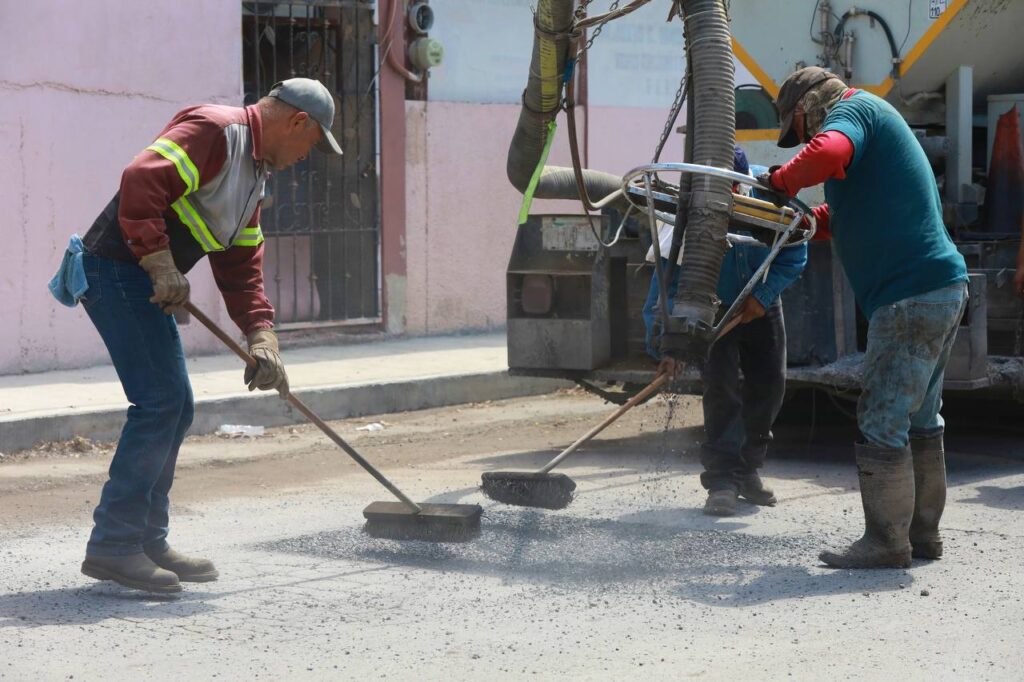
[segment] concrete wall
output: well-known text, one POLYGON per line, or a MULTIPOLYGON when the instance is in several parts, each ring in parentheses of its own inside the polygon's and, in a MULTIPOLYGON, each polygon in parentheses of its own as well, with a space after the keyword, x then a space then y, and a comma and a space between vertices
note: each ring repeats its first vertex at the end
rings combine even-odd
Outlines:
MULTIPOLYGON (((0 205, 3 209, 0 225, 0 374, 80 366, 107 361, 106 351, 80 306, 72 310, 60 306, 45 290, 71 233, 83 234, 116 190, 123 167, 148 144, 177 109, 196 102, 240 103, 242 95, 239 3, 199 0, 153 3, 130 0, 92 0, 86 3, 57 0, 0 3, 0 25, 5 28, 0 50, 0 205)), ((225 324, 230 324, 204 262, 192 274, 193 300, 225 324)), ((191 324, 182 331, 189 350, 212 350, 217 346, 209 334, 191 324)))

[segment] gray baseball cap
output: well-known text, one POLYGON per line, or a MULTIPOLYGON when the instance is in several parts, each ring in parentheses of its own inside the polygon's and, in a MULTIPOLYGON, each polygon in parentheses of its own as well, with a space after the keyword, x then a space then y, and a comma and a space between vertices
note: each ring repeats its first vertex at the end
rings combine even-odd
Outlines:
POLYGON ((317 80, 305 78, 292 78, 275 84, 267 95, 276 98, 306 113, 321 126, 323 138, 316 146, 320 151, 341 155, 343 152, 330 130, 333 123, 335 112, 334 98, 323 84, 317 80))

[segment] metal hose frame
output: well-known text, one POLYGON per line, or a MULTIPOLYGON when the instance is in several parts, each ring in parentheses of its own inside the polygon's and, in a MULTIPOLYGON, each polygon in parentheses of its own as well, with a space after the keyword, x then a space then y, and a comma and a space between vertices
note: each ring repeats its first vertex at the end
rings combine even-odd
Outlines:
MULTIPOLYGON (((635 207, 648 213, 651 229, 658 276, 660 296, 667 297, 667 283, 662 278, 663 273, 660 264, 660 246, 654 221, 668 216, 654 209, 655 196, 651 188, 651 177, 658 172, 678 172, 686 174, 703 174, 750 185, 763 191, 775 191, 751 177, 731 170, 691 163, 659 163, 640 166, 629 171, 623 177, 622 185, 625 198, 635 207), (633 200, 632 183, 642 175, 647 202, 643 207, 633 200)), ((816 222, 810 207, 796 197, 790 197, 786 205, 794 211, 794 217, 786 228, 777 231, 767 256, 751 277, 717 325, 711 326, 710 335, 715 339, 726 330, 738 315, 740 307, 760 280, 766 277, 769 268, 783 248, 795 247, 810 241, 816 232, 816 222), (790 242, 791 237, 806 217, 810 224, 803 236, 790 242)), ((663 316, 667 318, 667 312, 663 310, 663 316)))

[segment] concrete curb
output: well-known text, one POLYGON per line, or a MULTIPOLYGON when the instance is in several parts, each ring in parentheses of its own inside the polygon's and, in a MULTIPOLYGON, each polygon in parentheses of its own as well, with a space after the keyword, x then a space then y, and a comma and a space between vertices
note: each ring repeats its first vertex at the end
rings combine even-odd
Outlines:
MULTIPOLYGON (((377 384, 322 387, 295 392, 309 407, 325 420, 329 420, 423 409, 459 404, 543 394, 573 385, 568 381, 527 377, 514 377, 500 371, 464 375, 433 377, 377 384)), ((15 416, 0 419, 0 451, 9 453, 30 448, 41 442, 66 440, 79 436, 102 441, 116 441, 125 420, 126 408, 119 407, 88 411, 73 411, 20 419, 15 416)), ((197 400, 195 417, 189 433, 195 435, 213 433, 221 424, 245 424, 272 427, 306 422, 306 418, 274 394, 257 393, 249 395, 197 400)))

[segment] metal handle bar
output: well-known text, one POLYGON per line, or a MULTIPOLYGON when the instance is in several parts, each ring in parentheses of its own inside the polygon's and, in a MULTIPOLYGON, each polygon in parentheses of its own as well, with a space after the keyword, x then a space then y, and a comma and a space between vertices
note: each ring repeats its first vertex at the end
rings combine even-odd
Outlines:
MULTIPOLYGON (((622 191, 628 202, 647 213, 652 224, 652 237, 655 241, 654 248, 658 260, 660 256, 658 238, 652 222, 658 217, 650 177, 657 172, 674 172, 709 175, 730 180, 736 183, 748 184, 764 191, 775 192, 772 188, 766 187, 750 176, 733 171, 706 165, 686 163, 656 163, 637 167, 624 174, 622 182, 622 191), (631 184, 643 176, 644 193, 648 201, 648 206, 639 206, 631 198, 631 184)), ((816 225, 810 208, 798 198, 790 197, 787 204, 795 213, 793 220, 783 231, 777 232, 766 258, 758 268, 716 326, 712 330, 712 338, 717 339, 738 323, 740 305, 744 303, 758 281, 766 277, 768 269, 790 237, 806 216, 811 224, 802 238, 787 245, 795 246, 809 241, 815 233, 816 225)), ((660 267, 660 259, 655 265, 660 267)))
MULTIPOLYGON (((753 177, 729 170, 706 165, 687 163, 659 163, 639 166, 629 171, 624 175, 621 187, 625 198, 639 210, 646 210, 646 207, 638 204, 631 199, 634 194, 646 194, 649 203, 653 204, 652 197, 668 200, 672 199, 671 195, 653 192, 649 194, 640 187, 635 187, 631 184, 641 176, 664 172, 674 172, 709 175, 726 179, 737 183, 746 184, 766 192, 775 192, 772 188, 764 186, 753 177)), ((816 229, 816 223, 810 208, 802 200, 791 196, 786 205, 797 213, 797 221, 807 216, 810 225, 803 237, 786 245, 794 246, 807 242, 813 237, 816 229)), ((792 230, 786 230, 787 235, 791 234, 792 230)))

